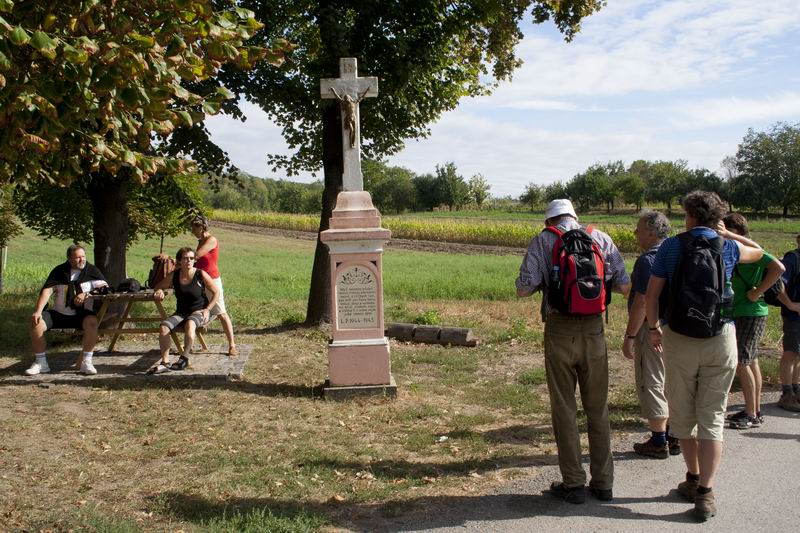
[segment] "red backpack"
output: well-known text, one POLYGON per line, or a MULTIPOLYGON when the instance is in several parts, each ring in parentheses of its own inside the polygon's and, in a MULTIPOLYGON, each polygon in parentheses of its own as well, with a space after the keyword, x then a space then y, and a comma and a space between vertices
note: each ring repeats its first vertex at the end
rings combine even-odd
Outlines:
POLYGON ((572 315, 591 315, 600 314, 606 309, 608 292, 605 283, 605 263, 600 247, 591 237, 593 226, 588 226, 584 229, 579 228, 564 232, 556 227, 552 226, 544 229, 555 234, 557 238, 553 248, 552 261, 553 265, 548 286, 548 304, 563 314, 572 315))

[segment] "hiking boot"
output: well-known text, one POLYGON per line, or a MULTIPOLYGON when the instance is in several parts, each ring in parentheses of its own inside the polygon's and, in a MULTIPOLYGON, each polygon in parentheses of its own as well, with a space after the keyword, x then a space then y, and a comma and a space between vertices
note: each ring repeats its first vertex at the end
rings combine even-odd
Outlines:
POLYGON ((593 495, 599 500, 608 502, 613 500, 613 492, 611 488, 607 489, 600 489, 595 487, 591 481, 589 487, 589 492, 593 495))
POLYGON ((633 448, 636 454, 659 459, 667 459, 669 455, 668 447, 666 443, 660 446, 654 444, 651 439, 641 443, 634 443, 633 448))
POLYGON ((697 493, 695 499, 694 516, 699 520, 704 522, 710 518, 715 516, 717 511, 715 502, 713 490, 705 494, 697 493))
POLYGON ((49 373, 50 369, 46 360, 42 362, 34 362, 31 367, 25 370, 25 374, 29 376, 37 375, 41 373, 49 373))
POLYGON ((98 370, 94 367, 92 363, 84 360, 81 365, 79 372, 80 374, 89 375, 96 375, 98 370))
POLYGON ((689 474, 687 472, 686 480, 678 484, 677 491, 683 498, 692 503, 694 503, 696 498, 698 486, 699 486, 699 480, 694 480, 689 478, 689 474))
POLYGON ((782 394, 777 404, 780 408, 788 411, 795 412, 800 412, 800 403, 793 395, 789 394, 782 394))
POLYGON ((681 450, 680 441, 678 438, 667 436, 667 440, 669 455, 675 456, 681 454, 681 450))
POLYGON ((550 487, 549 491, 550 495, 571 504, 581 504, 585 503, 585 490, 584 486, 572 487, 567 487, 563 482, 559 483, 553 482, 550 487))

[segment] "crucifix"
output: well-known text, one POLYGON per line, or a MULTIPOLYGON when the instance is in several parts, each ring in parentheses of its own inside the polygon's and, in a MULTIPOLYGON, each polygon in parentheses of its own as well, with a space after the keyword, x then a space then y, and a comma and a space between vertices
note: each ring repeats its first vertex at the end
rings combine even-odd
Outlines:
POLYGON ((337 99, 340 106, 342 121, 343 153, 343 191, 363 191, 363 181, 360 162, 360 133, 359 104, 365 97, 376 97, 378 93, 378 79, 374 77, 357 77, 357 62, 356 58, 340 58, 340 78, 321 79, 320 84, 321 98, 326 99, 337 99))

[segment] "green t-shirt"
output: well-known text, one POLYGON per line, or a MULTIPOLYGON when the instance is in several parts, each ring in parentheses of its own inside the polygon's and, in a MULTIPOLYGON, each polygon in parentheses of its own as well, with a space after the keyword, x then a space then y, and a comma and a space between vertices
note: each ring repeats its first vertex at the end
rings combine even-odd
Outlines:
POLYGON ((766 267, 775 259, 771 254, 764 252, 763 256, 758 262, 745 264, 740 262, 735 268, 732 278, 732 284, 734 293, 733 308, 734 317, 751 316, 767 316, 769 313, 769 306, 764 302, 763 295, 757 302, 751 302, 747 296, 747 292, 761 283, 766 267))

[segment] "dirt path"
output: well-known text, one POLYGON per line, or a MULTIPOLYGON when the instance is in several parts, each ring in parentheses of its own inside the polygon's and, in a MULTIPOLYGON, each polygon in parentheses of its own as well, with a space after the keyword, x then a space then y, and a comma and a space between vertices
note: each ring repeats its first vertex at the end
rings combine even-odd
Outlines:
MULTIPOLYGON (((522 256, 524 248, 501 246, 483 245, 430 241, 403 239, 392 238, 385 247, 389 249, 399 249, 437 253, 454 253, 470 255, 509 255, 522 256)), ((265 235, 313 241, 317 239, 317 234, 312 232, 278 229, 219 221, 213 220, 214 226, 224 229, 261 235, 265 235)))

